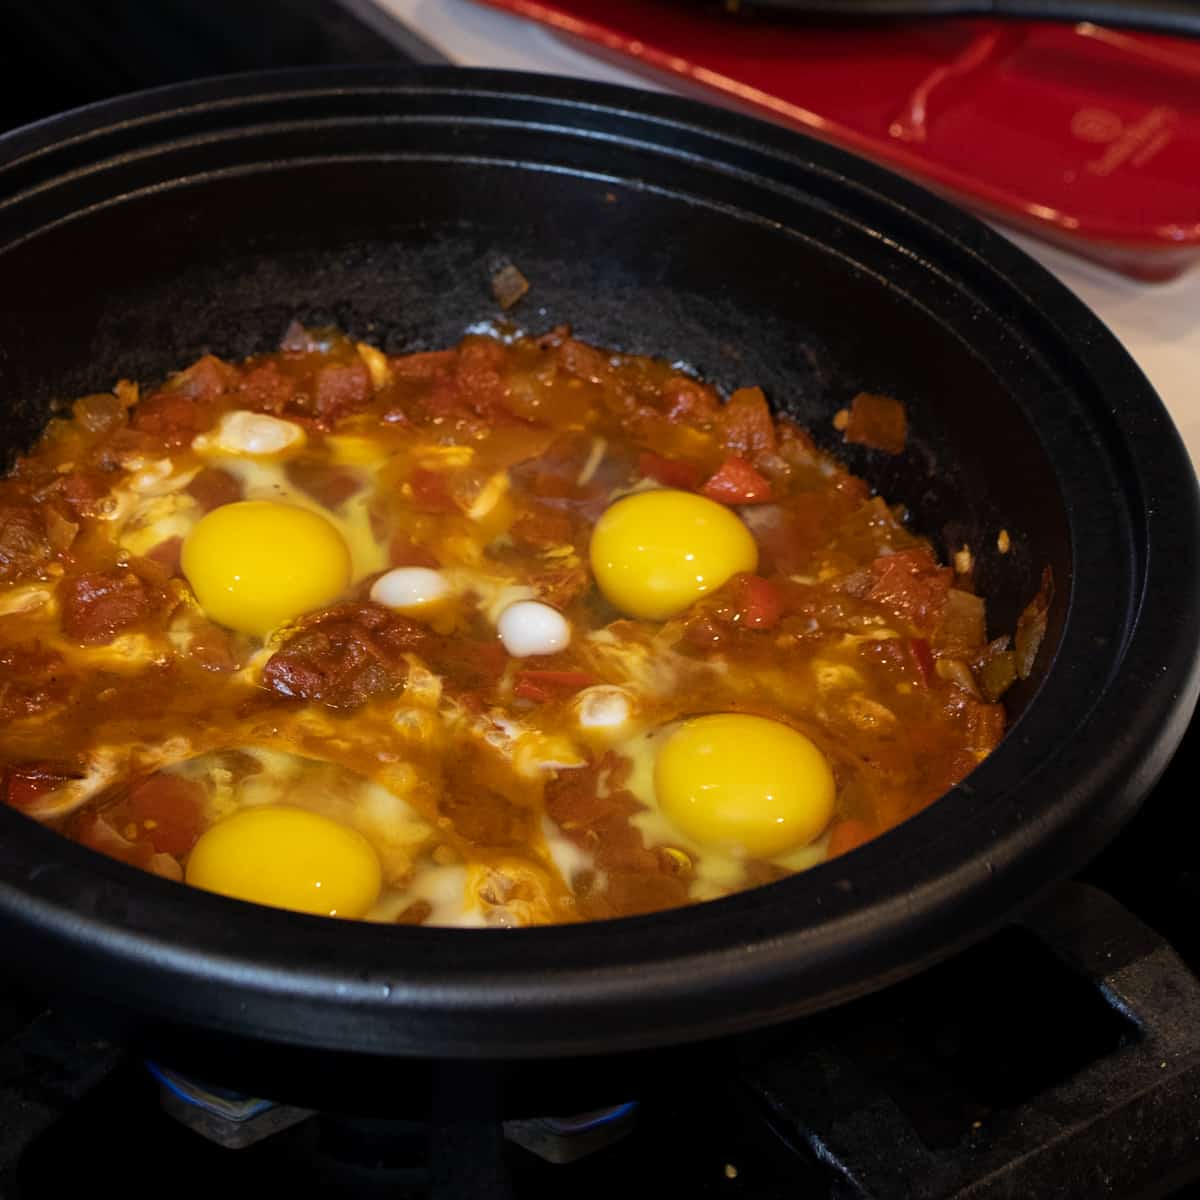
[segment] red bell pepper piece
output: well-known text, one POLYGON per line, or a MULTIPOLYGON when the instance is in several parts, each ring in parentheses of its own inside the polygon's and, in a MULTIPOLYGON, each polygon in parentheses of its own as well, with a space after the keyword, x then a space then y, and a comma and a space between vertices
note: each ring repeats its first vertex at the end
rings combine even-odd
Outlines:
POLYGON ((734 455, 727 458, 715 474, 708 479, 700 490, 703 495, 719 502, 731 505, 761 503, 772 499, 771 484, 751 464, 741 457, 734 455))
POLYGON ((670 459, 645 450, 639 455, 638 468, 641 475, 653 479, 667 487, 691 491, 696 489, 702 480, 700 470, 694 465, 685 461, 670 459))
POLYGON ((560 696, 575 692, 597 683, 595 676, 585 672, 550 670, 526 670, 518 673, 514 688, 514 696, 543 703, 560 696))
POLYGON ((932 684, 935 674, 935 663, 928 640, 920 638, 911 638, 908 643, 910 652, 917 669, 922 685, 927 687, 932 684))
POLYGON ((745 574, 738 577, 737 586, 737 602, 740 624, 745 628, 763 630, 773 628, 779 621, 783 611, 783 597, 779 588, 767 579, 753 574, 745 574))
POLYGON ((78 777, 51 764, 35 762, 11 766, 3 777, 3 801, 16 809, 26 808, 44 795, 61 786, 69 780, 78 777))

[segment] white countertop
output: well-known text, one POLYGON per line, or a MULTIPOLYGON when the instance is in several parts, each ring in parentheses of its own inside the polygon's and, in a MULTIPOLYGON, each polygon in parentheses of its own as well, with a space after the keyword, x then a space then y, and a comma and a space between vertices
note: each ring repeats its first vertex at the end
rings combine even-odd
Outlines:
MULTIPOLYGON (((1110 272, 1029 238, 1009 234, 1098 313, 1133 355, 1163 398, 1196 463, 1200 462, 1200 267, 1167 284, 1143 284, 1110 272)), ((463 0, 374 0, 459 64, 546 72, 645 87, 650 86, 643 77, 575 50, 539 25, 463 0)))

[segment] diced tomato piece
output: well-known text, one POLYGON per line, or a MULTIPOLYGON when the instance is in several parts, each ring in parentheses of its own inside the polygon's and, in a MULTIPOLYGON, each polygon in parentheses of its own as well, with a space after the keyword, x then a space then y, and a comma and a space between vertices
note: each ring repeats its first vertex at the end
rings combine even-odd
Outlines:
POLYGON ((315 385, 315 405, 317 417, 323 421, 334 422, 348 413, 359 410, 368 404, 371 393, 370 375, 365 365, 360 362, 344 366, 324 366, 317 371, 315 385))
POLYGON ((193 633, 187 656, 206 671, 221 673, 230 672, 238 668, 239 664, 230 635, 215 626, 200 627, 193 633))
POLYGON ((827 851, 827 858, 833 859, 861 846, 873 836, 873 831, 866 822, 855 819, 847 819, 836 822, 831 829, 827 851))
POLYGON ((565 371, 579 378, 595 383, 601 382, 611 374, 611 364, 607 354, 585 343, 570 338, 561 343, 557 350, 558 361, 565 371))
POLYGON ((277 363, 270 361, 245 372, 238 386, 238 390, 248 408, 280 416, 292 401, 295 389, 293 380, 282 373, 277 363))
POLYGON ((69 638, 85 643, 100 643, 110 641, 116 634, 145 619, 164 598, 129 570, 114 569, 106 572, 93 572, 69 578, 61 585, 62 627, 69 638))
POLYGON ((497 636, 478 638, 456 634, 448 637, 435 639, 426 650, 425 659, 432 671, 454 682, 457 698, 479 713, 488 705, 494 687, 504 675, 512 659, 497 636))
POLYGON ((206 513, 215 508, 241 500, 243 495, 242 484, 237 477, 219 468, 204 467, 194 476, 185 489, 197 502, 201 509, 206 513))
POLYGON ((736 578, 739 623, 746 628, 764 630, 773 628, 781 618, 783 610, 783 596, 779 588, 769 580, 755 574, 742 574, 736 578))
POLYGON ((412 494, 413 507, 419 511, 430 514, 455 513, 459 510, 451 495, 444 474, 423 468, 417 468, 409 478, 412 494))
POLYGON ((699 469, 694 465, 685 461, 670 459, 645 450, 639 455, 638 470, 642 476, 653 479, 667 487, 689 490, 695 490, 700 485, 702 477, 699 469))
POLYGON ((6 722, 41 713, 52 707, 66 703, 77 683, 70 673, 62 656, 34 639, 20 644, 0 645, 0 728, 6 722))
POLYGON ((614 870, 610 872, 605 897, 613 905, 615 912, 625 916, 655 912, 682 906, 688 903, 687 885, 685 881, 644 869, 629 871, 614 870))
POLYGON ((559 499, 576 496, 577 490, 576 483, 594 448, 592 437, 581 432, 569 432, 558 437, 535 454, 524 458, 514 472, 514 480, 518 486, 542 499, 559 499))
POLYGON ((701 489, 702 494, 711 499, 727 504, 754 504, 770 501, 772 497, 771 485, 760 473, 743 458, 733 455, 726 459, 718 471, 706 481, 701 489))
POLYGON ((664 403, 664 412, 669 421, 677 422, 684 421, 697 424, 703 424, 713 421, 720 411, 720 403, 713 389, 685 376, 676 375, 668 378, 664 383, 661 390, 664 403))
POLYGON ((420 382, 427 382, 439 375, 446 373, 452 369, 456 358, 456 353, 454 349, 420 352, 389 358, 390 370, 395 378, 420 382))
POLYGON ((100 473, 92 472, 74 471, 63 476, 60 482, 61 496, 76 515, 95 516, 97 502, 106 495, 108 488, 100 473))
POLYGON ((594 685, 597 681, 595 676, 585 672, 546 670, 526 670, 518 673, 514 689, 514 696, 539 702, 544 702, 594 685))
POLYGON ((308 702, 319 702, 333 709, 349 710, 357 707, 373 697, 399 691, 408 673, 406 653, 427 653, 432 639, 428 630, 399 614, 372 603, 339 605, 310 615, 276 651, 263 668, 262 683, 280 697, 308 702))
POLYGON ((762 390, 756 386, 736 390, 719 412, 717 424, 723 446, 729 450, 752 458, 762 453, 775 453, 777 446, 775 423, 762 390))
POLYGON ((137 782, 129 792, 128 803, 131 817, 141 825, 144 837, 162 854, 181 855, 189 851, 202 831, 202 809, 205 792, 199 783, 168 774, 157 774, 137 782))
POLYGON ((924 638, 909 639, 908 646, 922 684, 927 687, 931 685, 935 675, 935 664, 929 643, 924 638))
POLYGON ((210 428, 215 418, 215 412, 208 401, 195 398, 186 391, 166 391, 154 394, 143 401, 133 410, 132 426, 135 431, 152 435, 161 440, 162 447, 173 448, 190 441, 193 436, 210 428))
POLYGON ((12 766, 3 776, 4 801, 10 806, 19 809, 28 807, 41 797, 59 787, 70 779, 78 777, 58 765, 36 762, 12 766))
POLYGON ((455 420, 482 418, 492 423, 506 415, 505 403, 508 393, 506 380, 500 369, 505 361, 505 347, 487 338, 467 338, 455 353, 452 372, 434 375, 430 393, 420 401, 428 417, 455 420))
POLYGON ((938 567, 928 549, 918 549, 876 558, 870 567, 875 580, 867 597, 884 605, 919 627, 930 628, 935 624, 945 605, 953 574, 951 569, 938 567))
POLYGON ((0 506, 0 580, 13 580, 38 568, 52 554, 52 548, 48 542, 43 514, 28 506, 0 506))
POLYGON ((646 847, 640 830, 630 823, 626 813, 617 813, 593 823, 595 861, 600 869, 610 872, 658 872, 659 863, 657 855, 646 847))
POLYGON ((570 543, 572 539, 572 524, 568 515, 542 505, 537 505, 524 512, 513 525, 511 535, 518 545, 537 549, 570 543))
POLYGON ((906 571, 915 573, 938 570, 938 565, 931 551, 925 547, 918 548, 882 555, 874 559, 871 565, 872 572, 878 577, 892 569, 902 567, 906 571))
POLYGON ((967 718, 970 748, 977 751, 990 752, 998 743, 1003 735, 1006 719, 1005 709, 998 703, 982 703, 974 702, 968 707, 967 718))
POLYGON ((18 771, 9 776, 5 783, 5 803, 16 809, 23 809, 54 788, 54 783, 34 775, 27 775, 18 771))
POLYGON ((567 833, 582 829, 618 814, 619 802, 611 789, 601 793, 598 786, 599 766, 590 766, 582 769, 562 772, 558 778, 548 782, 545 793, 546 812, 567 833))

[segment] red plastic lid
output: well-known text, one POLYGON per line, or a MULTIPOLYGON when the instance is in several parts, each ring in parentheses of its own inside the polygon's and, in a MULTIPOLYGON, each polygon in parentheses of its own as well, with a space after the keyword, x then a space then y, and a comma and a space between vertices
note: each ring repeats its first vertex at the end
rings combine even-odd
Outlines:
POLYGON ((688 84, 690 90, 797 128, 874 158, 991 216, 1140 278, 1167 279, 1200 259, 1200 41, 1120 32, 1088 24, 1067 25, 987 19, 962 19, 814 24, 759 12, 740 15, 656 0, 480 0, 493 6, 539 22, 631 67, 688 84))

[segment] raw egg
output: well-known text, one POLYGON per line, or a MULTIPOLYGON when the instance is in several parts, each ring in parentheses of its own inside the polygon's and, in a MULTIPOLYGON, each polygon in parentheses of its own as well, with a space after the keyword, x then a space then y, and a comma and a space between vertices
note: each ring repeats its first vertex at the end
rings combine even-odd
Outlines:
POLYGON ((591 564, 596 583, 609 602, 629 616, 655 620, 666 619, 682 611, 702 595, 721 586, 736 573, 756 570, 758 558, 754 537, 737 516, 721 504, 698 495, 670 489, 657 489, 628 495, 610 506, 597 521, 590 545, 591 564))
POLYGON ((183 543, 181 566, 203 610, 213 620, 238 631, 264 636, 285 621, 334 601, 346 588, 351 579, 351 560, 345 541, 330 521, 313 511, 270 501, 251 500, 229 504, 212 510, 195 525, 183 543))
POLYGON ((360 833, 319 814, 287 806, 266 806, 244 809, 212 826, 196 843, 187 861, 186 882, 236 899, 318 915, 359 918, 374 904, 381 887, 381 867, 374 849, 360 833))
POLYGON ((805 845, 817 838, 832 819, 836 785, 826 758, 810 739, 790 727, 766 718, 742 714, 713 714, 686 720, 669 735, 658 751, 654 769, 654 782, 659 808, 685 834, 700 844, 740 851, 756 857, 772 857, 805 845))

